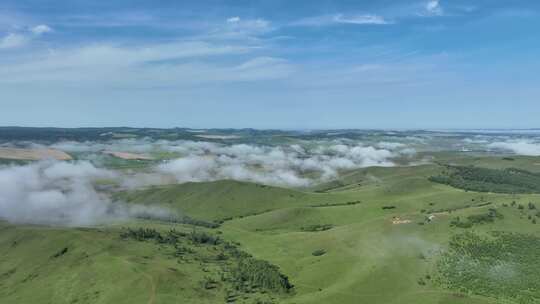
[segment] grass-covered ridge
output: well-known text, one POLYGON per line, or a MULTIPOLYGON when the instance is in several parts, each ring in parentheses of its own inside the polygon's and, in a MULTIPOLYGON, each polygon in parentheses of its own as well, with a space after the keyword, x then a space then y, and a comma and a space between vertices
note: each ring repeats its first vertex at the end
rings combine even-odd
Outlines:
POLYGON ((525 170, 512 168, 502 169, 494 169, 469 166, 453 166, 447 165, 441 174, 430 177, 431 181, 470 191, 501 193, 540 193, 540 174, 530 172, 525 170))
POLYGON ((282 208, 287 208, 316 205, 339 204, 345 204, 353 202, 352 196, 346 194, 336 195, 321 193, 312 193, 246 182, 226 180, 212 182, 186 183, 177 185, 157 186, 142 190, 130 191, 117 194, 116 199, 125 201, 130 203, 160 205, 177 210, 198 219, 216 221, 230 220, 234 218, 258 214, 282 208))
MULTIPOLYGON (((0 232, 0 277, 0 303, 155 303, 243 303, 328 304, 357 303, 390 304, 406 303, 425 304, 521 304, 519 298, 500 293, 483 293, 473 284, 478 275, 465 285, 444 275, 441 254, 453 252, 449 243, 453 235, 471 231, 491 241, 497 238, 490 232, 504 231, 510 235, 527 236, 529 246, 532 239, 540 237, 539 212, 540 194, 481 193, 462 190, 429 181, 429 177, 440 173, 440 166, 432 163, 420 166, 398 167, 371 167, 348 172, 339 179, 340 187, 297 190, 229 180, 159 186, 118 193, 115 198, 130 203, 166 206, 178 212, 178 217, 151 217, 95 228, 58 228, 2 224, 0 232)), ((507 162, 497 158, 489 161, 502 166, 507 162)), ((523 286, 536 287, 524 281, 523 286)), ((525 264, 536 263, 527 258, 525 264)), ((501 253, 512 252, 504 247, 501 253)))
POLYGON ((149 223, 140 222, 147 228, 140 228, 139 224, 131 228, 51 228, 0 224, 0 298, 2 303, 119 303, 178 303, 179 299, 184 303, 278 303, 293 292, 292 282, 276 266, 251 256, 236 245, 221 238, 213 232, 180 225, 171 230, 169 225, 157 225, 148 228, 149 223))

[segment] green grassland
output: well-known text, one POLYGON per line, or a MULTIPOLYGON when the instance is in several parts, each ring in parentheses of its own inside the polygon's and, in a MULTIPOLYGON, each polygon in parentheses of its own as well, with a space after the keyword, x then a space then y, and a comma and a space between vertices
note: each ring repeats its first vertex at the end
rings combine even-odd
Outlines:
MULTIPOLYGON (((540 239, 539 194, 524 194, 467 191, 431 181, 430 177, 441 173, 445 168, 435 163, 412 167, 368 168, 346 172, 337 180, 300 191, 236 181, 222 181, 163 186, 119 193, 114 198, 130 203, 163 205, 195 219, 218 222, 220 227, 209 229, 187 225, 144 220, 92 228, 53 228, 4 224, 0 225, 0 303, 189 303, 371 303, 430 303, 449 304, 540 303, 536 282, 540 281, 537 258, 540 239), (284 274, 294 287, 286 292, 264 288, 267 277, 244 275, 244 287, 238 289, 233 275, 241 262, 225 249, 224 244, 232 244, 256 261, 248 263, 244 271, 267 269, 274 279, 284 274), (164 235, 172 228, 188 235, 195 229, 220 238, 222 242, 217 244, 197 243, 184 236, 178 243, 162 242, 153 237, 140 239, 120 237, 126 230, 123 226, 135 229, 141 227, 155 229, 164 235), (466 279, 455 271, 465 263, 458 258, 460 252, 468 252, 466 279), (471 221, 471 225, 454 225, 457 219, 471 221), (224 261, 218 258, 219 252, 228 258, 224 261), (182 257, 175 255, 179 249, 183 252, 182 257)), ((532 167, 536 159, 505 160, 497 156, 473 161, 480 166, 495 169, 532 167)), ((451 162, 456 165, 468 165, 466 157, 461 155, 451 162)))
MULTIPOLYGON (((288 297, 290 292, 271 285, 267 286, 250 278, 239 286, 237 277, 242 269, 239 265, 258 265, 262 262, 237 249, 236 245, 223 241, 214 233, 181 225, 166 225, 133 222, 128 225, 134 227, 108 227, 79 229, 1 225, 0 297, 3 303, 177 303, 179 298, 188 303, 223 303, 226 299, 240 303, 252 303, 257 300, 275 304, 280 299, 288 297), (145 225, 144 231, 135 227, 145 225)), ((264 273, 275 272, 279 282, 281 275, 276 267, 264 261, 264 273)))
POLYGON ((355 196, 347 193, 335 195, 331 194, 305 192, 251 183, 227 180, 213 182, 199 183, 186 183, 179 185, 155 186, 148 189, 120 193, 116 195, 116 199, 139 204, 154 204, 158 203, 170 208, 176 209, 181 212, 200 219, 220 221, 262 213, 278 209, 332 203, 346 203, 353 200, 355 196))
POLYGON ((463 229, 449 226, 453 218, 486 213, 489 208, 496 207, 504 215, 503 219, 471 228, 480 231, 498 230, 537 234, 540 230, 527 216, 535 214, 532 210, 521 210, 508 204, 517 200, 516 206, 529 201, 539 201, 540 197, 533 195, 519 195, 466 192, 446 186, 430 183, 427 179, 431 170, 427 168, 415 167, 396 171, 392 169, 367 169, 379 182, 363 186, 346 187, 345 193, 354 193, 363 203, 351 206, 287 208, 225 223, 223 229, 246 246, 250 252, 258 253, 260 257, 280 265, 297 286, 297 295, 290 303, 500 303, 500 299, 478 296, 474 291, 462 292, 458 289, 449 289, 437 283, 425 279, 426 275, 434 278, 438 271, 434 265, 440 254, 446 250, 451 235, 462 233, 463 229), (320 232, 305 232, 300 228, 307 223, 332 224, 334 228, 320 232), (411 220, 410 224, 392 225, 393 216, 411 220), (430 222, 424 220, 429 209, 438 215, 430 222), (323 248, 327 253, 320 257, 313 257, 312 251, 323 248), (380 207, 394 204, 396 209, 384 210, 380 207))

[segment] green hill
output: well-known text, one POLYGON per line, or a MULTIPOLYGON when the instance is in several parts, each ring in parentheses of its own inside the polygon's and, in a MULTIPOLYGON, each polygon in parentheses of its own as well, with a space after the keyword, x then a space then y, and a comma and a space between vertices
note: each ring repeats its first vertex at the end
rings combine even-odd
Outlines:
MULTIPOLYGON (((0 298, 2 303, 49 303, 53 304, 92 303, 177 303, 180 298, 183 303, 222 303, 227 300, 239 303, 252 303, 256 301, 274 303, 287 295, 271 282, 282 280, 278 269, 266 262, 257 260, 239 250, 235 246, 201 230, 194 230, 186 226, 167 226, 157 225, 157 231, 153 228, 128 230, 116 227, 75 229, 69 228, 54 228, 0 224, 0 298), (251 272, 259 277, 239 277, 246 271, 242 265, 249 265, 251 272), (175 229, 174 239, 167 239, 170 227, 175 229), (256 280, 265 277, 265 282, 256 280)), ((131 223, 137 226, 150 223, 131 223)))
POLYGON ((178 210, 194 218, 206 220, 222 220, 256 214, 281 208, 337 203, 345 203, 352 200, 353 195, 345 194, 335 195, 305 192, 251 183, 227 180, 213 182, 191 183, 154 187, 143 190, 131 191, 118 194, 116 198, 130 203, 145 204, 157 204, 178 210))
POLYGON ((0 303, 179 303, 262 303, 327 304, 358 303, 389 304, 407 303, 428 304, 507 304, 540 303, 536 282, 540 280, 536 258, 540 244, 540 212, 540 195, 495 193, 468 191, 430 181, 429 177, 442 172, 438 164, 409 167, 368 168, 347 172, 338 181, 340 186, 311 192, 233 181, 222 181, 163 186, 118 193, 115 198, 132 203, 168 206, 192 218, 210 221, 223 221, 220 227, 211 229, 177 223, 141 220, 91 228, 57 228, 0 224, 0 303), (467 277, 463 278, 459 267, 463 267, 467 277), (472 225, 455 225, 469 220, 472 225), (466 261, 462 259, 463 252, 468 253, 466 261))

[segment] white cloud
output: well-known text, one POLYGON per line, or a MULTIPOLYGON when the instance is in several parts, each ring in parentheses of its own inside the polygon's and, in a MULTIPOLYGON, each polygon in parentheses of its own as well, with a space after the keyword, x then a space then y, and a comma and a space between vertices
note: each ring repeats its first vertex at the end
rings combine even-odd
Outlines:
POLYGON ((434 16, 439 16, 443 14, 444 12, 439 0, 429 0, 425 5, 426 14, 434 16))
MULTIPOLYGON (((402 143, 390 142, 381 142, 371 146, 352 140, 328 140, 301 142, 291 145, 272 146, 248 144, 231 144, 197 141, 177 141, 142 139, 121 139, 101 142, 61 142, 52 144, 47 147, 78 153, 80 158, 99 164, 107 159, 101 152, 105 150, 137 153, 168 152, 178 153, 181 157, 159 164, 144 173, 125 171, 114 176, 125 188, 133 188, 155 184, 166 184, 191 181, 196 182, 231 179, 281 186, 301 187, 336 178, 342 170, 349 170, 372 166, 394 166, 393 159, 414 154, 415 150, 402 143)), ((76 165, 67 163, 57 164, 45 176, 50 179, 59 180, 68 178, 86 180, 92 177, 99 177, 101 173, 110 174, 83 162, 76 165)), ((44 146, 25 142, 26 146, 44 148, 44 146)))
POLYGON ((292 71, 292 65, 282 59, 269 57, 254 57, 241 62, 223 64, 209 60, 210 56, 216 56, 246 54, 252 51, 253 47, 242 44, 223 44, 200 42, 179 42, 175 43, 131 47, 108 45, 92 45, 73 49, 53 50, 43 54, 33 56, 29 59, 25 58, 19 62, 15 61, 7 62, 0 67, 0 83, 34 83, 38 81, 58 85, 62 87, 78 84, 104 86, 102 87, 130 86, 137 88, 173 86, 184 87, 205 83, 222 83, 240 81, 255 81, 285 77, 292 71))
POLYGON ((214 171, 217 164, 215 159, 211 157, 197 156, 190 156, 181 158, 160 166, 161 171, 175 175, 178 180, 182 182, 192 181, 197 182, 210 180, 214 178, 218 178, 213 171, 214 171))
POLYGON ((258 57, 241 64, 237 68, 241 70, 254 68, 258 67, 262 67, 281 64, 287 62, 286 60, 278 58, 270 57, 258 57))
POLYGON ((27 29, 27 30, 15 33, 10 33, 0 39, 0 49, 7 49, 18 48, 28 44, 31 40, 35 38, 30 35, 30 33, 34 34, 35 36, 39 36, 45 33, 53 31, 49 26, 43 24, 27 29))
POLYGON ((486 144, 490 142, 486 139, 482 139, 479 137, 475 137, 477 138, 467 138, 463 139, 464 142, 468 144, 486 144))
POLYGON ((495 142, 488 145, 488 147, 496 149, 500 149, 512 152, 519 155, 536 156, 540 156, 540 143, 533 142, 528 140, 519 140, 517 141, 495 142))
POLYGON ((373 25, 381 25, 392 24, 392 23, 381 16, 368 14, 364 15, 345 16, 341 14, 339 14, 334 16, 334 21, 337 23, 353 24, 362 25, 372 24, 373 25))
MULTIPOLYGON (((381 142, 373 146, 350 140, 322 141, 289 145, 273 146, 246 144, 226 144, 198 141, 176 141, 141 139, 123 139, 106 142, 63 142, 54 144, 49 147, 70 152, 82 152, 99 153, 104 150, 138 153, 156 151, 166 151, 178 153, 183 156, 162 164, 146 174, 135 174, 121 177, 122 184, 129 188, 145 185, 164 183, 170 183, 172 179, 177 182, 195 182, 229 179, 249 181, 272 185, 302 187, 320 181, 324 181, 338 177, 339 171, 374 166, 393 166, 392 158, 414 154, 416 152, 405 144, 393 142, 381 142)), ((99 158, 87 157, 95 161, 99 158)))
POLYGON ((268 30, 270 27, 270 22, 264 19, 258 19, 246 20, 240 21, 240 20, 236 23, 241 23, 242 28, 247 29, 261 31, 268 30))
POLYGON ((227 22, 230 23, 236 23, 240 21, 241 20, 240 17, 236 16, 235 17, 231 17, 227 19, 227 22))
POLYGON ((194 142, 180 142, 171 144, 170 149, 183 152, 186 156, 158 166, 161 172, 174 175, 178 182, 230 179, 242 180, 274 185, 300 187, 309 185, 317 181, 323 181, 336 178, 340 170, 347 170, 371 166, 393 166, 392 158, 402 155, 408 155, 415 152, 411 149, 401 149, 397 145, 392 145, 393 151, 352 143, 348 144, 327 142, 321 142, 314 146, 304 146, 297 145, 272 147, 268 146, 257 146, 245 144, 228 145, 194 142))
POLYGON ((248 80, 265 79, 273 79, 284 78, 293 73, 294 69, 292 65, 286 60, 280 58, 268 57, 257 57, 244 62, 234 68, 234 72, 238 72, 237 76, 240 81, 243 75, 248 76, 243 80, 250 81, 248 80))
POLYGON ((7 49, 16 48, 20 47, 24 45, 28 42, 28 38, 23 35, 14 33, 11 33, 0 39, 0 49, 7 49))
POLYGON ((37 35, 41 35, 45 33, 51 32, 52 30, 50 27, 44 24, 40 24, 42 25, 38 25, 30 29, 31 32, 37 35))
POLYGON ((210 36, 215 39, 220 39, 225 40, 230 39, 234 40, 243 39, 255 39, 258 35, 264 34, 273 30, 270 22, 266 20, 261 18, 253 19, 242 19, 239 17, 232 17, 227 19, 225 26, 217 29, 208 36, 210 36))
POLYGON ((93 185, 95 181, 105 178, 114 178, 118 175, 111 171, 98 168, 86 161, 82 161, 71 163, 55 161, 51 162, 45 161, 22 166, 0 167, 0 218, 17 223, 29 223, 80 226, 92 225, 109 221, 139 216, 143 215, 148 216, 163 217, 169 214, 167 210, 159 208, 134 205, 127 205, 120 202, 113 202, 104 194, 97 191, 93 185))
POLYGON ((376 145, 379 147, 384 149, 393 150, 400 148, 402 148, 406 146, 405 144, 396 142, 380 142, 376 145))
POLYGON ((336 14, 332 15, 325 15, 313 17, 306 18, 296 21, 291 25, 306 26, 325 26, 339 24, 366 25, 384 25, 393 24, 393 22, 388 20, 381 16, 372 14, 361 14, 353 15, 336 14))

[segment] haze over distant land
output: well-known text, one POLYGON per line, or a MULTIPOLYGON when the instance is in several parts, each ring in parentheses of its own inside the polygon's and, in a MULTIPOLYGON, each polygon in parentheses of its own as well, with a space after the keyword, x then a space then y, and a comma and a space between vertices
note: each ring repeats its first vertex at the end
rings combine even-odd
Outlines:
POLYGON ((3 0, 0 13, 0 120, 3 125, 47 126, 144 126, 159 127, 190 126, 196 128, 223 127, 285 128, 290 129, 351 128, 536 128, 540 105, 540 83, 538 54, 540 50, 540 3, 536 1, 445 0, 347 1, 233 1, 115 1, 3 0))

